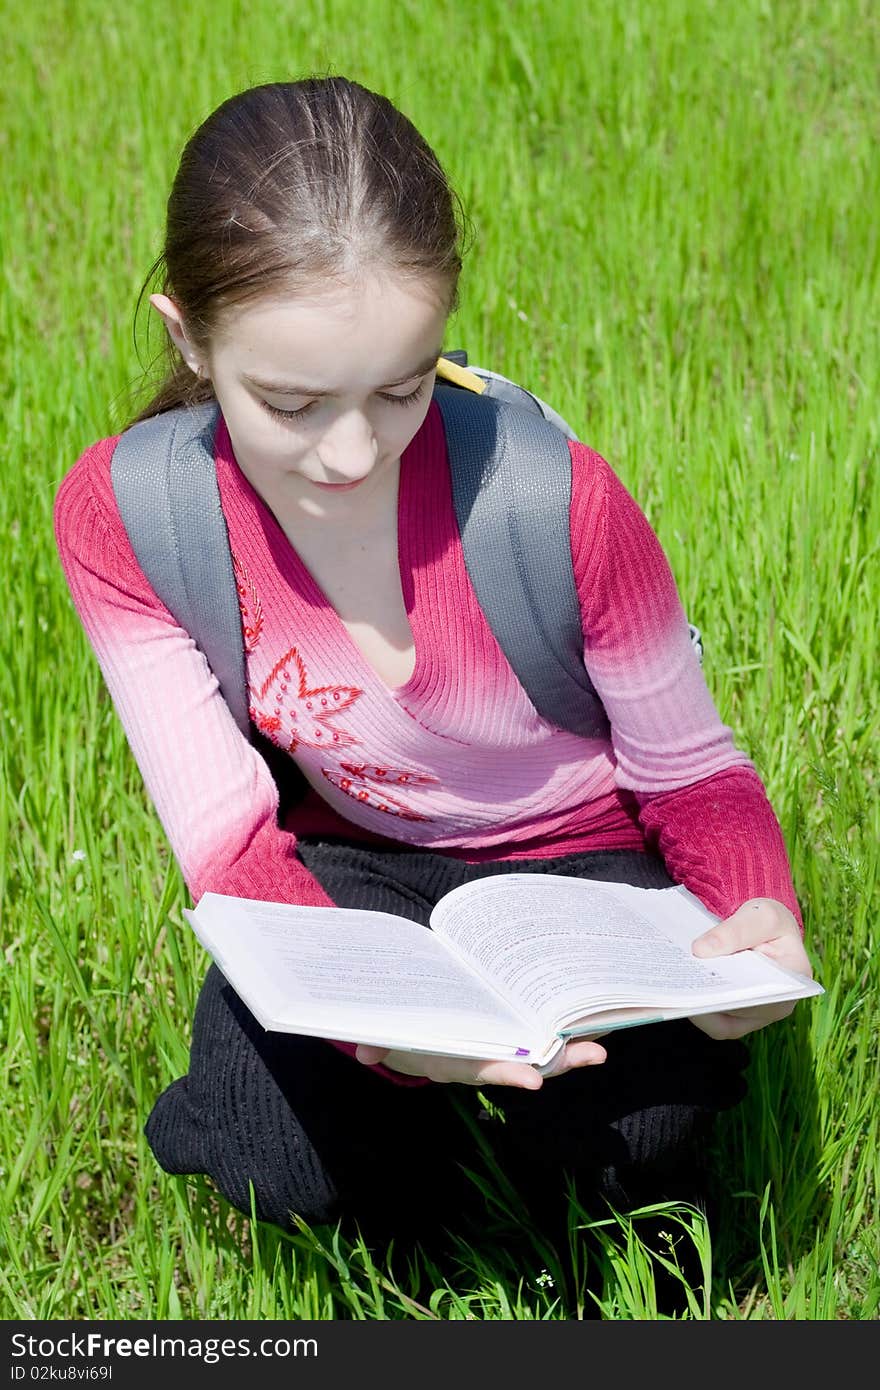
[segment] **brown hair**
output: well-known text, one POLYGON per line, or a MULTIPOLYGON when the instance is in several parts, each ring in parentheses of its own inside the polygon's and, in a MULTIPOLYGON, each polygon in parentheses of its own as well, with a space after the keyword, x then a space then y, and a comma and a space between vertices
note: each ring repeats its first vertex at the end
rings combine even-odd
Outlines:
MULTIPOLYGON (((432 277, 448 290, 450 309, 455 308, 465 220, 461 206, 432 150, 409 120, 386 98, 342 77, 312 77, 293 82, 259 85, 227 99, 204 121, 185 145, 168 200, 164 249, 142 285, 135 317, 153 276, 164 267, 162 290, 179 305, 190 342, 204 352, 225 308, 281 292, 295 292, 322 277, 339 279, 370 265, 407 275, 432 277)), ((167 374, 149 402, 129 423, 213 397, 211 382, 197 380, 166 333, 161 354, 167 374)))

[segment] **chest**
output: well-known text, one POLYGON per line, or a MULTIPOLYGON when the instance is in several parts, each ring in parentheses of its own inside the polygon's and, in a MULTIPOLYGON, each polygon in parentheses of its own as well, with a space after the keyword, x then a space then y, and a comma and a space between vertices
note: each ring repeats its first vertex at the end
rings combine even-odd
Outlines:
POLYGON ((294 526, 283 528, 309 574, 337 615, 355 646, 383 683, 392 688, 407 683, 415 667, 415 645, 404 596, 400 570, 396 510, 367 531, 340 527, 314 535, 294 526))

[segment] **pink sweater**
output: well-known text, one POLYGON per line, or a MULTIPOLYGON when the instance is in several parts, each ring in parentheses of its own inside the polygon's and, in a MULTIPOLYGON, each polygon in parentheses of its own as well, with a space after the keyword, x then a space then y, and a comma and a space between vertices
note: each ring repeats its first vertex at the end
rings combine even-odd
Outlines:
POLYGON ((217 476, 239 585, 253 719, 268 737, 292 754, 313 788, 282 829, 277 823, 278 795, 267 765, 238 730, 201 652, 152 591, 135 561, 115 504, 109 472, 115 436, 89 447, 61 483, 55 506, 56 541, 73 599, 161 821, 194 899, 207 890, 252 898, 326 905, 330 900, 296 856, 296 834, 330 833, 368 842, 402 841, 467 858, 527 858, 606 848, 660 849, 671 875, 724 917, 753 895, 777 898, 800 917, 779 825, 755 770, 719 719, 693 651, 669 565, 644 516, 603 459, 584 445, 572 444, 571 548, 583 621, 585 663, 610 720, 610 736, 591 740, 553 728, 537 715, 515 678, 476 602, 466 571, 453 509, 444 437, 438 408, 434 405, 402 460, 399 493, 399 549, 403 590, 416 648, 416 669, 405 685, 389 689, 369 666, 266 506, 238 468, 222 421, 216 443, 217 476))

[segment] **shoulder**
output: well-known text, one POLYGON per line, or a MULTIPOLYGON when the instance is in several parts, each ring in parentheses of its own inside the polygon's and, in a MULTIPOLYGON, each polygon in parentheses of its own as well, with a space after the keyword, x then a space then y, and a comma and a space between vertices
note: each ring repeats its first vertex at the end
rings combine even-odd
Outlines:
POLYGON ((73 527, 81 524, 86 514, 95 517, 115 512, 110 471, 112 459, 120 434, 100 439, 87 447, 63 477, 57 489, 53 509, 56 533, 59 538, 69 536, 73 527))
POLYGON ((618 474, 602 454, 587 444, 577 441, 568 441, 572 464, 572 501, 582 507, 613 509, 629 504, 635 506, 636 502, 618 474))
POLYGON ((653 601, 676 609, 679 602, 674 579, 660 540, 636 500, 603 456, 586 445, 571 443, 572 475, 570 534, 573 567, 584 620, 592 623, 599 608, 644 601, 650 593, 653 601))
POLYGON ((620 477, 602 455, 587 445, 569 441, 572 463, 572 491, 571 496, 572 530, 597 529, 609 543, 621 533, 637 535, 645 540, 656 539, 653 530, 640 505, 620 477))
POLYGON ((95 581, 105 580, 138 595, 152 608, 160 605, 137 563, 116 503, 111 476, 111 463, 120 434, 100 439, 87 447, 63 477, 54 496, 53 523, 58 554, 70 584, 77 575, 88 588, 95 581))
POLYGON ((619 481, 604 457, 588 445, 578 441, 568 441, 571 460, 571 485, 570 524, 573 553, 591 553, 595 558, 599 547, 605 544, 608 530, 610 509, 614 487, 619 481))

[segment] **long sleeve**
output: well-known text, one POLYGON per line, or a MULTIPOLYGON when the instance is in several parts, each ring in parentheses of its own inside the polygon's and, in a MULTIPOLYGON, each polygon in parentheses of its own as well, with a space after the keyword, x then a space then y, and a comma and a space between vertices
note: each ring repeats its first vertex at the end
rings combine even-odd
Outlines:
MULTIPOLYGON (((203 655, 156 596, 137 564, 113 499, 108 467, 117 438, 109 438, 92 445, 65 477, 56 497, 54 518, 57 547, 73 602, 92 647, 149 794, 194 901, 207 891, 277 902, 332 907, 332 901, 296 855, 296 836, 278 827, 278 790, 264 760, 238 729, 203 655)), ((378 1066, 373 1069, 401 1086, 423 1082, 378 1066)), ((334 1043, 352 1056, 352 1044, 334 1043)))
POLYGON ((582 445, 572 445, 573 475, 571 518, 572 552, 583 623, 586 666, 608 714, 616 762, 615 781, 634 795, 647 841, 660 850, 672 875, 719 915, 728 916, 746 899, 764 895, 786 904, 801 923, 781 830, 753 764, 734 744, 731 730, 721 722, 691 643, 686 620, 671 571, 656 536, 629 493, 602 458, 582 445))
POLYGON ((147 789, 195 902, 205 890, 279 902, 330 905, 330 900, 296 856, 296 837, 277 827, 278 793, 266 763, 238 729, 202 653, 155 595, 138 567, 117 511, 106 494, 114 440, 103 440, 88 450, 63 481, 56 498, 54 519, 58 551, 74 604, 93 649, 147 789))

